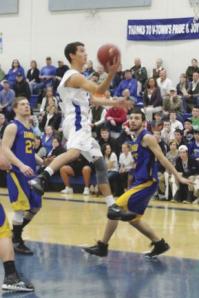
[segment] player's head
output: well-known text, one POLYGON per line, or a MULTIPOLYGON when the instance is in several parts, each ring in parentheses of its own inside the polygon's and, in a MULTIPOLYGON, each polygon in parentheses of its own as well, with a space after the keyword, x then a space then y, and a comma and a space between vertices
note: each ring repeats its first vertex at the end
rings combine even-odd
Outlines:
POLYGON ((16 116, 20 116, 24 117, 26 116, 30 116, 31 112, 30 105, 28 99, 24 97, 16 97, 13 102, 13 103, 12 107, 16 115, 16 116))
POLYGON ((71 63, 75 62, 73 61, 76 60, 77 60, 84 65, 87 61, 87 55, 85 49, 84 44, 80 42, 75 42, 67 44, 64 50, 64 53, 67 60, 71 63))
POLYGON ((145 114, 144 113, 141 109, 135 108, 130 115, 129 120, 129 126, 131 131, 137 131, 142 128, 144 127, 144 123, 146 120, 145 114))

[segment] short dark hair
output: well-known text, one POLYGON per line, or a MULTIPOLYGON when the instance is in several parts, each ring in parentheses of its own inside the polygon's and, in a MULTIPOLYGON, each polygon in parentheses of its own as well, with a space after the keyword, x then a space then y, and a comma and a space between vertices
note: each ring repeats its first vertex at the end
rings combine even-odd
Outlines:
POLYGON ((80 46, 84 46, 84 44, 80 42, 75 42, 67 44, 64 50, 64 54, 66 58, 70 63, 71 61, 70 53, 71 54, 75 54, 77 50, 77 47, 80 46))
POLYGON ((142 111, 143 110, 137 107, 135 107, 132 112, 131 114, 140 114, 142 117, 142 121, 145 121, 146 119, 145 113, 142 111))

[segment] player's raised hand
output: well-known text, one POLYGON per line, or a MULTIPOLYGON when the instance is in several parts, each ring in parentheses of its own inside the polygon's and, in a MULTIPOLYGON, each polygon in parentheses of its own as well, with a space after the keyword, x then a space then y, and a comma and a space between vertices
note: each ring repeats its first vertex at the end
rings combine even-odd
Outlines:
POLYGON ((19 168, 21 172, 21 173, 25 174, 23 175, 30 177, 28 176, 33 176, 34 175, 34 171, 28 166, 24 164, 19 168))
POLYGON ((120 55, 115 55, 117 56, 114 56, 112 63, 109 61, 106 63, 106 69, 108 73, 113 73, 113 74, 117 73, 118 70, 121 63, 121 60, 120 55))

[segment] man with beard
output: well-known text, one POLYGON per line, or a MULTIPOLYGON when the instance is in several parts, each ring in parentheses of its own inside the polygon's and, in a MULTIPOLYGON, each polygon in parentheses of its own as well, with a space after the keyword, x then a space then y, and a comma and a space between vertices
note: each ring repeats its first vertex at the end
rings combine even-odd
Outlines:
POLYGON ((135 137, 130 144, 132 155, 135 161, 136 165, 134 173, 134 180, 130 188, 116 200, 115 204, 109 207, 107 216, 109 220, 107 224, 104 236, 102 241, 98 241, 96 245, 91 247, 85 248, 86 252, 102 257, 108 255, 108 243, 112 235, 117 228, 118 220, 124 220, 121 215, 125 209, 132 215, 130 220, 125 220, 144 235, 152 241, 153 248, 150 252, 146 253, 146 257, 154 257, 165 252, 169 249, 169 245, 165 241, 165 240, 158 237, 148 224, 142 221, 142 217, 150 199, 156 191, 158 184, 157 172, 158 172, 157 160, 170 172, 171 172, 180 183, 187 184, 191 184, 191 181, 181 176, 174 167, 163 154, 161 149, 158 144, 156 139, 148 130, 144 128, 145 120, 145 114, 140 110, 134 110, 130 116, 129 123, 130 129, 135 137))

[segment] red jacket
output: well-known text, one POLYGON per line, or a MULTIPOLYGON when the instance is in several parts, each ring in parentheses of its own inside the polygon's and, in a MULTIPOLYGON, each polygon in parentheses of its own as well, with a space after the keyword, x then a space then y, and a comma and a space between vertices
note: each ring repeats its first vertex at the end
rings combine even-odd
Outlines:
POLYGON ((113 107, 108 110, 107 111, 106 116, 106 120, 108 117, 112 117, 115 121, 117 124, 121 124, 127 120, 127 115, 126 111, 122 108, 117 107, 113 107))

